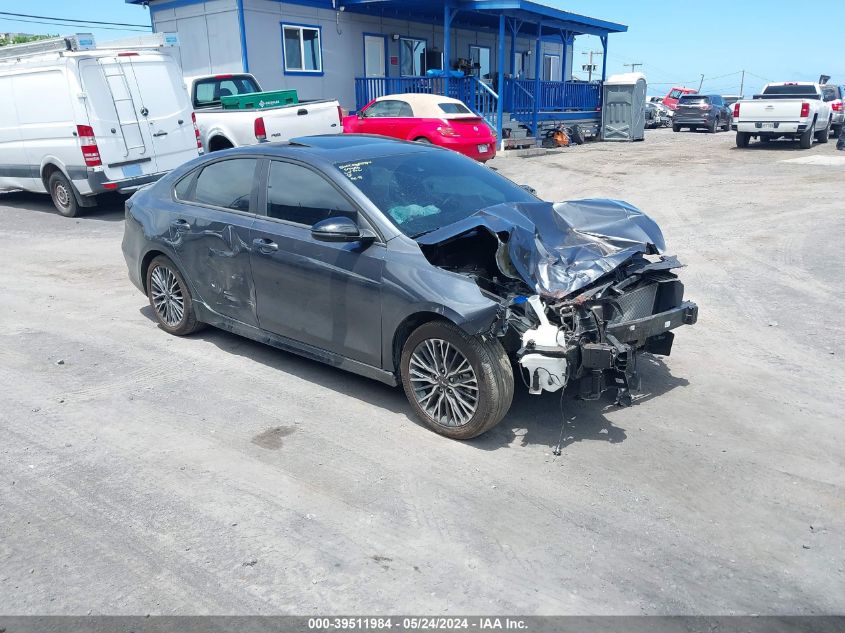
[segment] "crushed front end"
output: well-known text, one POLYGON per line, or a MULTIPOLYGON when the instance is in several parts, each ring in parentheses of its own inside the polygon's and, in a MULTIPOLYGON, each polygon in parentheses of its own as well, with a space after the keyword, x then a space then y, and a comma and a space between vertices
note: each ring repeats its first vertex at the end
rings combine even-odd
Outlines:
POLYGON ((619 404, 630 404, 632 390, 638 387, 637 356, 641 352, 665 356, 671 353, 676 328, 697 323, 698 305, 684 299, 684 286, 673 271, 682 266, 676 258, 663 256, 663 236, 657 224, 639 210, 623 202, 607 200, 584 200, 575 202, 502 205, 483 210, 460 223, 426 236, 419 244, 430 263, 471 278, 486 295, 500 303, 499 316, 490 331, 521 367, 530 393, 556 392, 577 380, 579 396, 584 399, 598 399, 607 389, 616 389, 619 404))

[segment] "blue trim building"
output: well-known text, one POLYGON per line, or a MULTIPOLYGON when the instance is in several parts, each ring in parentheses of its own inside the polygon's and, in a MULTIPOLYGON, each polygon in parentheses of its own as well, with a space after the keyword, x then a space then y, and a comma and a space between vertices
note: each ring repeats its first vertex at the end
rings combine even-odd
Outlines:
POLYGON ((455 96, 485 117, 501 134, 503 124, 515 120, 536 134, 545 121, 598 121, 602 82, 606 76, 606 56, 609 35, 627 31, 624 25, 567 12, 530 0, 125 0, 130 3, 148 5, 154 30, 180 33, 180 57, 185 75, 251 71, 265 89, 296 89, 302 99, 337 98, 347 110, 356 110, 380 95, 402 92, 430 92, 455 96), (604 50, 601 79, 588 83, 573 78, 573 44, 580 35, 598 36, 604 50), (447 71, 463 69, 463 77, 447 71))

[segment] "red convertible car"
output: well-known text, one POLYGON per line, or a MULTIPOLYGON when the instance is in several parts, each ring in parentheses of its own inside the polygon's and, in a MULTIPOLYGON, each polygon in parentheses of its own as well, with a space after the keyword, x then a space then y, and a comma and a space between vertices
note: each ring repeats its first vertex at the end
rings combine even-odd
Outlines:
POLYGON ((356 114, 343 118, 344 133, 374 134, 406 140, 428 143, 454 150, 481 162, 485 162, 496 156, 496 138, 489 125, 459 100, 430 94, 400 94, 381 97, 371 102, 356 114))

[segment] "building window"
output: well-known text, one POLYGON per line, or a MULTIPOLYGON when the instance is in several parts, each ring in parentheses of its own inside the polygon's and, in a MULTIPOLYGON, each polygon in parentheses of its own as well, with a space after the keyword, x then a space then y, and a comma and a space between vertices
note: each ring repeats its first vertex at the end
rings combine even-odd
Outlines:
POLYGON ((472 45, 469 47, 470 55, 470 60, 472 64, 472 74, 477 77, 483 80, 489 80, 492 78, 491 71, 491 49, 488 47, 472 45))
POLYGON ((544 55, 543 70, 543 80, 548 81, 560 81, 560 59, 559 55, 549 54, 544 55))
POLYGON ((400 38, 400 72, 401 76, 423 76, 426 71, 426 53, 427 41, 413 38, 400 38))
POLYGON ((319 27, 312 27, 301 25, 292 25, 282 24, 283 36, 284 60, 284 69, 286 74, 297 73, 322 74, 321 34, 319 27))

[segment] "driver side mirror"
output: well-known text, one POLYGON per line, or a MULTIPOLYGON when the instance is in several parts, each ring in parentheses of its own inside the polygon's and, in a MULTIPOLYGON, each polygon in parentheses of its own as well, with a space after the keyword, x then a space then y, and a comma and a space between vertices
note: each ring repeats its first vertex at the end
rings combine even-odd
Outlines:
POLYGON ((318 241, 334 243, 343 243, 360 242, 368 244, 376 240, 376 235, 371 231, 367 229, 362 230, 352 219, 343 216, 329 218, 321 221, 313 225, 311 229, 312 238, 318 241))

